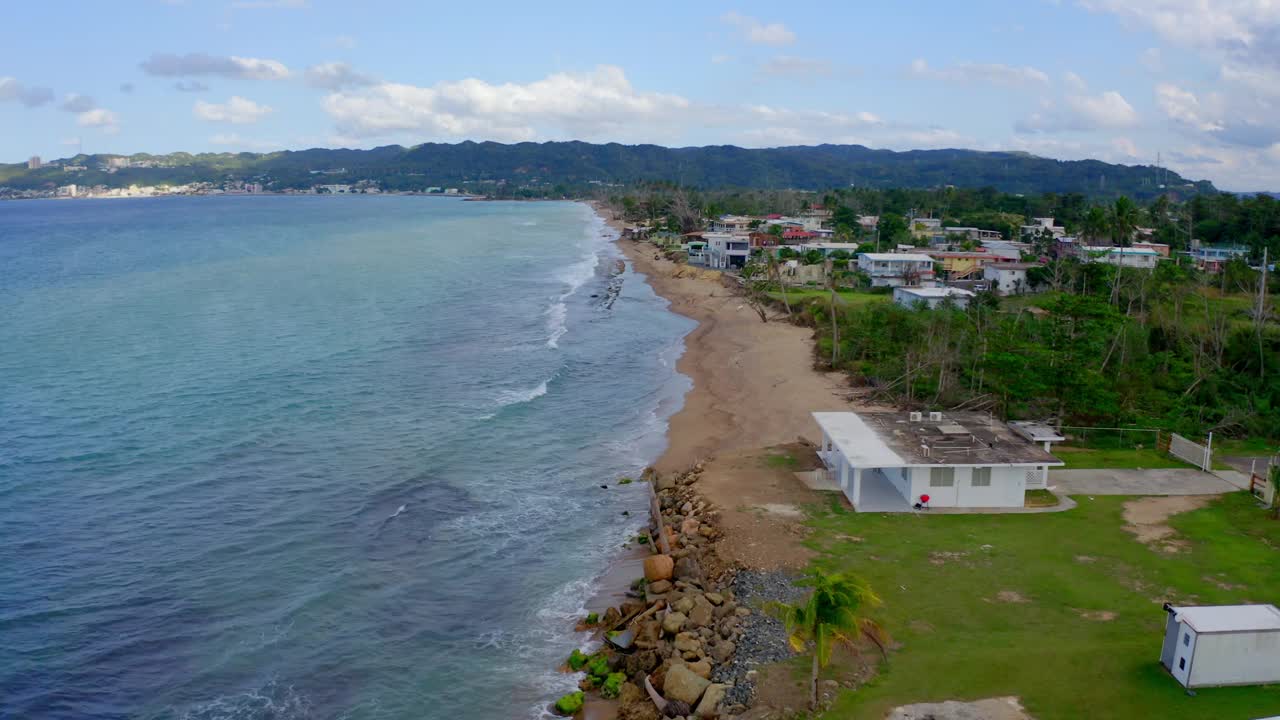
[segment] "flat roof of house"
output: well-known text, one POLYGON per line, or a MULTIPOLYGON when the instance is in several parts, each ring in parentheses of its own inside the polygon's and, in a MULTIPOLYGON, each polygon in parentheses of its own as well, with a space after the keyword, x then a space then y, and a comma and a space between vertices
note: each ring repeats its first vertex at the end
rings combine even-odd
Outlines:
POLYGON ((819 242, 815 243, 803 243, 799 247, 822 250, 856 250, 860 245, 856 243, 832 243, 819 242))
POLYGON ((1045 424, 1033 421, 1011 421, 1007 423, 1014 432, 1033 442, 1060 442, 1066 439, 1054 428, 1045 424))
POLYGON ((933 258, 927 255, 919 253, 860 253, 858 257, 866 257, 873 261, 882 262, 903 261, 926 262, 933 263, 933 258))
POLYGON ((1026 270, 1035 267, 1040 267, 1039 263, 1021 262, 998 262, 987 265, 987 267, 993 267, 999 270, 1026 270))
POLYGON ((1105 252, 1113 254, 1152 255, 1158 255, 1157 251, 1147 248, 1125 247, 1099 246, 1087 246, 1083 249, 1088 252, 1105 252))
POLYGON ((886 412, 816 412, 812 415, 833 443, 855 467, 892 467, 944 465, 967 466, 1007 465, 1056 466, 1064 464, 1051 454, 1015 434, 1008 426, 983 413, 969 412, 944 413, 941 420, 930 420, 930 413, 921 413, 921 421, 911 421, 908 411, 886 412))
POLYGON ((926 298, 967 297, 973 297, 974 293, 968 290, 952 287, 897 287, 894 292, 899 292, 908 293, 919 297, 926 298))
POLYGON ((1270 604, 1253 605, 1199 606, 1169 606, 1179 621, 1187 624, 1198 633, 1238 632, 1245 631, 1280 631, 1280 609, 1270 604))

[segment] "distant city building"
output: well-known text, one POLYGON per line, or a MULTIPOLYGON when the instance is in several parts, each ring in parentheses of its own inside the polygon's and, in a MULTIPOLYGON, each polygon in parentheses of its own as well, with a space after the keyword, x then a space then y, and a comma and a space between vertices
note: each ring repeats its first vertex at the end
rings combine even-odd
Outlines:
POLYGON ((67 185, 58 187, 56 191, 58 197, 76 197, 78 193, 78 187, 74 184, 67 185))
POLYGON ((76 165, 64 165, 63 170, 67 172, 74 172, 83 171, 87 170, 87 167, 83 165, 76 165))
POLYGON ((121 169, 130 167, 131 163, 130 159, 126 157, 112 157, 107 159, 107 167, 110 169, 121 169))
POLYGON ((42 166, 42 161, 40 156, 36 155, 31 156, 27 162, 27 168, 30 170, 40 169, 42 166))

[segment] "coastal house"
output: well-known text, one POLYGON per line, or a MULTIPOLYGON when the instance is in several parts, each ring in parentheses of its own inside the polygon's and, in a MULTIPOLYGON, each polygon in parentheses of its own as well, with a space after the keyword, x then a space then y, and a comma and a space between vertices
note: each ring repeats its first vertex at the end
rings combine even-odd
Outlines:
POLYGON ((981 277, 983 268, 988 264, 1004 259, 988 252, 974 252, 931 250, 926 250, 922 252, 941 264, 941 269, 949 280, 960 280, 981 277))
POLYGON ((1049 231, 1053 238, 1060 238, 1066 235, 1065 227, 1054 224, 1054 218, 1050 217, 1037 217, 1032 219, 1032 224, 1020 226, 1020 236, 1025 240, 1029 240, 1043 233, 1045 230, 1049 231))
POLYGON ((982 246, 985 251, 1009 261, 1020 261, 1024 254, 1032 252, 1032 246, 1028 243, 1016 241, 994 239, 982 241, 982 246))
POLYGON ((1280 609, 1270 604, 1217 606, 1174 606, 1166 602, 1162 608, 1167 613, 1160 662, 1186 688, 1280 683, 1280 609))
POLYGON ((718 233, 746 233, 750 231, 751 225, 756 219, 744 216, 725 215, 712 220, 712 231, 718 233))
POLYGON ((758 231, 754 231, 747 234, 750 249, 776 247, 779 243, 779 237, 771 233, 758 231))
POLYGON ((1137 248, 1143 248, 1152 250, 1158 253, 1162 259, 1168 259, 1171 255, 1171 249, 1168 244, 1149 241, 1136 241, 1132 243, 1132 247, 1137 248))
POLYGON ((964 289, 952 287, 900 287, 894 287, 893 298, 896 304, 909 308, 925 307, 929 309, 935 309, 939 306, 948 302, 961 309, 967 308, 969 301, 974 297, 975 293, 964 289))
POLYGON ((990 288, 998 294, 1003 296, 1020 294, 1030 289, 1030 284, 1027 278, 1027 271, 1040 265, 1034 263, 1012 262, 998 262, 986 265, 983 269, 983 277, 990 284, 990 288))
POLYGON ((942 221, 938 218, 915 218, 911 220, 910 231, 914 238, 931 238, 942 233, 942 221))
POLYGON ((802 254, 813 251, 817 251, 828 257, 838 251, 843 251, 847 253, 851 256, 855 254, 859 245, 855 243, 815 242, 801 243, 795 249, 802 254))
POLYGON ((960 235, 977 242, 981 242, 991 240, 1001 240, 1003 237, 1000 231, 982 229, 974 227, 948 226, 941 228, 941 233, 945 235, 960 235))
POLYGON ((1081 251, 1086 262, 1111 264, 1116 266, 1143 269, 1153 269, 1161 258, 1157 251, 1145 248, 1102 246, 1083 246, 1081 251))
POLYGON ((919 286, 932 283, 935 277, 934 262, 930 256, 918 253, 860 253, 858 257, 858 269, 870 276, 872 286, 876 287, 919 286))
POLYGON ((818 455, 857 512, 907 512, 917 508, 995 508, 1024 507, 1027 488, 1044 488, 1048 468, 1064 464, 1056 457, 987 414, 971 412, 942 413, 896 412, 814 412, 813 416, 823 435, 818 455))
POLYGON ((1200 245, 1188 253, 1198 269, 1205 272, 1218 273, 1231 259, 1246 257, 1248 250, 1245 246, 1214 246, 1200 245))
POLYGON ((716 269, 740 268, 745 266, 750 254, 750 242, 748 236, 725 233, 703 233, 703 239, 707 243, 706 252, 706 266, 716 269))
POLYGON ((816 237, 813 232, 806 230, 792 227, 784 230, 782 236, 783 244, 792 245, 800 244, 812 241, 816 237))

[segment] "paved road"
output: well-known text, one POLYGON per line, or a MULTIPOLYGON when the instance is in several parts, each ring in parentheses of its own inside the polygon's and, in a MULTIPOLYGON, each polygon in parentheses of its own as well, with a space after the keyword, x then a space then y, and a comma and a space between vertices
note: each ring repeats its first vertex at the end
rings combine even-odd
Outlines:
POLYGON ((1055 486, 1059 493, 1079 495, 1192 495, 1219 494, 1247 487, 1247 478, 1235 471, 1223 471, 1213 474, 1193 469, 1074 469, 1070 470, 1050 470, 1049 485, 1055 486))

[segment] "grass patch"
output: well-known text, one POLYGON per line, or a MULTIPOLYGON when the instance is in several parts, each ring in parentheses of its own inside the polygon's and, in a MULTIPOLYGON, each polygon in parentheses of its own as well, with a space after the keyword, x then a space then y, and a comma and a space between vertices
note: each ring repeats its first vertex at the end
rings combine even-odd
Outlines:
POLYGON ((1280 594, 1280 522, 1269 520, 1244 493, 1234 493, 1204 508, 1173 517, 1169 524, 1189 545, 1184 553, 1163 554, 1146 547, 1124 530, 1123 497, 1076 497, 1080 507, 1065 513, 990 515, 855 514, 834 505, 813 515, 809 523, 818 530, 808 542, 823 553, 815 563, 828 569, 852 572, 864 577, 885 601, 876 617, 900 644, 867 687, 841 693, 827 717, 854 720, 880 720, 895 705, 1016 695, 1037 720, 1160 718, 1175 720, 1245 720, 1274 714, 1280 706, 1280 686, 1200 689, 1193 698, 1158 664, 1165 618, 1160 605, 1165 601, 1207 604, 1272 601, 1280 594))
MULTIPOLYGON (((846 289, 837 291, 837 301, 847 307, 853 307, 890 302, 892 301, 892 296, 887 294, 875 294, 846 289)), ((799 304, 806 301, 817 300, 828 302, 830 297, 830 291, 823 289, 788 289, 786 296, 789 302, 799 304)), ((783 297, 782 293, 778 291, 771 291, 766 294, 776 300, 781 301, 783 297)))
POLYGON ((1053 454, 1066 463, 1064 469, 1129 468, 1189 468, 1194 467, 1178 459, 1163 454, 1153 448, 1100 448, 1058 445, 1053 448, 1053 454))
POLYGON ((789 453, 775 453, 767 456, 765 462, 768 467, 776 469, 790 470, 794 470, 799 467, 800 461, 789 453))
POLYGON ((1052 507, 1058 505, 1059 501, 1058 497, 1046 489, 1033 489, 1025 491, 1025 507, 1052 507))

